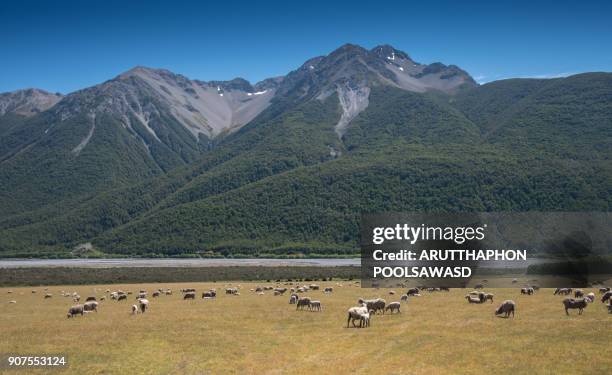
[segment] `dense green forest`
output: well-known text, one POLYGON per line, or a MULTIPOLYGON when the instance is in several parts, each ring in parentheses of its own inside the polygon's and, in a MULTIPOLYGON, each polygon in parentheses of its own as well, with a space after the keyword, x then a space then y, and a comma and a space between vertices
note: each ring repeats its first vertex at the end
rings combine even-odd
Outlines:
MULTIPOLYGON (((95 249, 91 256, 345 256, 357 253, 360 214, 390 211, 449 212, 484 211, 611 211, 612 200, 612 74, 592 73, 551 80, 517 79, 499 81, 451 94, 437 92, 415 93, 388 86, 372 87, 368 108, 353 120, 341 140, 333 130, 342 113, 337 95, 298 102, 278 100, 246 127, 215 142, 209 149, 190 152, 187 162, 169 162, 166 167, 144 168, 134 165, 134 173, 147 170, 140 183, 124 183, 117 177, 116 168, 130 175, 124 164, 114 165, 114 158, 130 158, 129 152, 145 152, 142 147, 125 147, 126 154, 107 153, 90 155, 92 181, 105 181, 105 170, 113 170, 111 183, 99 185, 113 188, 86 192, 77 185, 70 193, 53 190, 57 178, 72 178, 69 165, 59 177, 54 169, 44 172, 45 186, 28 187, 28 170, 40 171, 50 154, 24 164, 2 163, 0 183, 12 186, 0 196, 5 213, 0 218, 0 256, 72 256, 75 245, 91 241, 95 249), (10 206, 11 195, 28 196, 26 207, 20 197, 19 205, 10 206), (50 195, 56 198, 49 204, 38 205, 50 195)), ((33 125, 31 121, 21 125, 6 119, 0 122, 0 155, 10 155, 11 140, 21 134, 14 129, 33 125)), ((82 134, 64 136, 80 138, 82 134)))

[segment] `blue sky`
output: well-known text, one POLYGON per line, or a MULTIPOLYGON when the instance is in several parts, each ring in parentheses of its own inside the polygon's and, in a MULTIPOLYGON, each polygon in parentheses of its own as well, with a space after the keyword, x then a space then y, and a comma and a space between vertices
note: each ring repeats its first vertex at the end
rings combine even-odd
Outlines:
POLYGON ((102 82, 137 65, 166 68, 191 78, 206 80, 240 77, 253 81, 286 73, 298 67, 309 58, 327 53, 347 42, 370 48, 380 44, 389 44, 408 53, 415 60, 424 63, 439 61, 460 66, 481 82, 513 77, 552 77, 588 71, 612 71, 612 1, 570 2, 438 1, 432 3, 401 1, 281 1, 217 2, 208 5, 203 2, 158 1, 52 1, 15 1, 0 4, 0 93, 30 86, 66 93, 102 82))

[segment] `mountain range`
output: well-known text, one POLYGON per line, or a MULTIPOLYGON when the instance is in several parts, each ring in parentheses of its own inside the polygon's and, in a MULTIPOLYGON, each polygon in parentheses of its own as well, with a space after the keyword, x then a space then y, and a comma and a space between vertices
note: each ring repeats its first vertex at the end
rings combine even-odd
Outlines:
POLYGON ((612 206, 612 73, 587 73, 558 79, 510 79, 478 85, 468 73, 453 65, 417 63, 405 53, 385 44, 369 50, 349 43, 326 55, 313 58, 285 76, 269 78, 254 84, 240 78, 229 81, 196 81, 167 70, 137 67, 98 85, 61 96, 33 88, 0 95, 0 256, 213 256, 338 256, 355 254, 357 250, 360 213, 394 211, 505 211, 552 210, 609 211, 612 206))

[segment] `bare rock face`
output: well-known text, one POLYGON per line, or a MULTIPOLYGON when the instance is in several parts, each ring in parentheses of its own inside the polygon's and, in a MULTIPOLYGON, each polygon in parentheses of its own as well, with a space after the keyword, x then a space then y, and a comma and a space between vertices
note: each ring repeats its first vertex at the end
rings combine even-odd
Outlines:
POLYGON ((26 89, 0 94, 0 115, 3 115, 11 113, 28 117, 46 110, 54 106, 62 97, 62 95, 58 93, 54 94, 38 89, 26 89))
POLYGON ((350 123, 359 113, 367 108, 370 89, 375 86, 390 86, 414 92, 440 91, 451 94, 463 87, 473 87, 478 85, 467 73, 456 66, 437 63, 426 65, 415 62, 405 53, 387 45, 378 46, 370 50, 354 45, 346 44, 326 56, 317 57, 309 60, 298 69, 288 74, 278 88, 277 95, 300 100, 312 98, 322 99, 337 93, 343 112, 335 130, 341 138, 350 123))

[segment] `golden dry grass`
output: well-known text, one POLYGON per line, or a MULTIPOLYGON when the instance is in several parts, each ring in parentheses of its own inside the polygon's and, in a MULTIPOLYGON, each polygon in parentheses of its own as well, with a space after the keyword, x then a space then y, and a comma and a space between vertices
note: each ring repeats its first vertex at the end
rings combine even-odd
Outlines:
POLYGON ((234 373, 239 374, 349 374, 609 374, 612 369, 612 319, 601 302, 597 301, 588 307, 582 317, 573 312, 568 318, 562 309, 561 298, 545 288, 533 296, 521 296, 518 289, 491 289, 496 298, 494 304, 470 305, 462 298, 467 291, 457 289, 447 292, 425 293, 402 305, 402 314, 374 316, 370 329, 346 329, 346 309, 355 305, 358 298, 383 297, 389 302, 399 300, 399 293, 391 297, 386 290, 362 289, 343 281, 339 288, 336 282, 326 282, 320 286, 334 286, 334 294, 326 295, 320 290, 304 294, 323 301, 323 312, 296 311, 295 305, 288 305, 288 296, 275 297, 269 292, 262 296, 248 291, 258 283, 234 283, 242 286, 240 297, 222 294, 215 300, 183 301, 178 289, 193 286, 199 291, 215 287, 220 291, 227 283, 153 284, 49 287, 54 298, 43 300, 44 290, 38 286, 36 295, 30 292, 33 288, 0 288, 0 353, 38 354, 45 353, 65 353, 71 365, 66 373, 95 374, 202 374, 234 373), (65 315, 72 300, 59 295, 61 290, 76 291, 84 298, 95 293, 99 298, 107 288, 137 291, 142 288, 151 291, 160 287, 171 287, 175 295, 150 298, 151 308, 146 314, 130 316, 130 307, 134 302, 134 294, 127 302, 103 301, 98 312, 68 320, 65 315), (514 299, 517 304, 516 318, 505 319, 493 316, 494 310, 503 299, 514 299))

